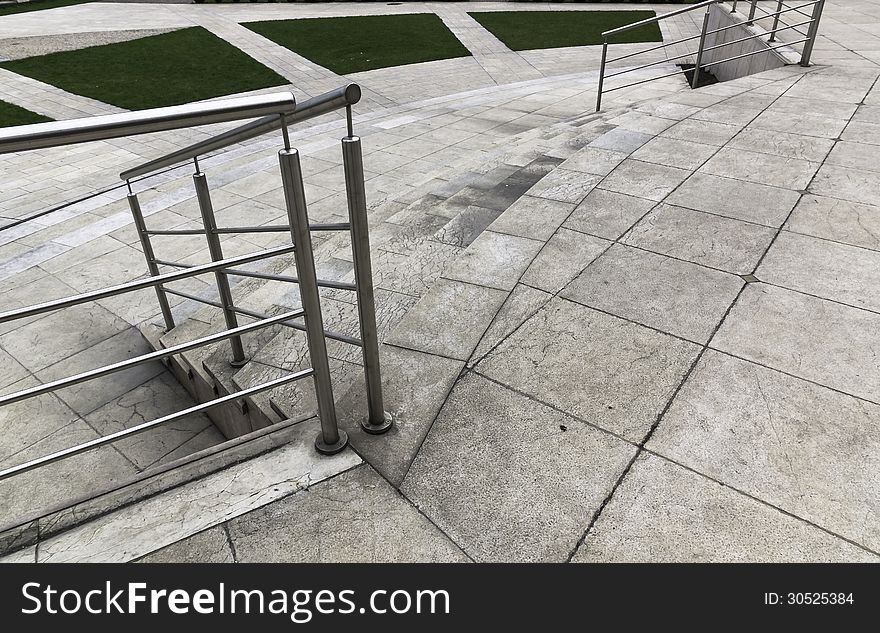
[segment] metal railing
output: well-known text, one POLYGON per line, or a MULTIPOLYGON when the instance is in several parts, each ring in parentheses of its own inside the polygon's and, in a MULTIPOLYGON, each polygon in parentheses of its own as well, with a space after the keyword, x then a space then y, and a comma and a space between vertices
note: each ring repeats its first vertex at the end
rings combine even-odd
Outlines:
POLYGON ((233 366, 247 362, 241 337, 271 326, 285 326, 305 332, 311 367, 286 375, 111 434, 0 470, 0 481, 149 430, 199 412, 207 411, 309 377, 313 378, 321 430, 314 444, 320 453, 331 454, 344 450, 349 438, 338 426, 326 342, 327 337, 362 348, 369 413, 360 423, 368 433, 385 433, 393 422, 384 410, 370 256, 361 139, 354 135, 351 107, 360 100, 360 88, 354 83, 298 104, 290 93, 271 94, 67 121, 28 125, 0 130, 0 154, 246 119, 261 118, 121 173, 128 188, 128 201, 150 276, 119 285, 1 313, 0 324, 45 314, 102 299, 153 288, 167 329, 176 327, 169 294, 216 307, 224 312, 224 331, 1 396, 0 407, 210 345, 229 341, 233 366), (288 223, 283 225, 218 227, 206 175, 199 167, 199 156, 280 129, 283 141, 278 157, 288 223), (290 145, 289 125, 345 108, 347 134, 341 141, 350 222, 330 224, 310 224, 299 152, 290 145), (131 189, 134 180, 192 159, 195 170, 193 179, 203 227, 180 230, 151 230, 146 223, 137 194, 131 189), (298 285, 302 308, 271 316, 234 304, 229 276, 249 277, 298 285), (312 231, 351 231, 355 283, 317 279, 311 240, 312 231), (319 287, 356 292, 360 338, 324 330, 319 287), (157 260, 150 236, 205 234, 211 262, 200 265, 157 260), (225 259, 219 235, 279 231, 291 234, 291 244, 225 259), (174 283, 202 275, 214 276, 218 300, 211 300, 170 287, 174 283), (237 267, 293 253, 297 276, 246 270, 237 267), (255 320, 247 325, 238 325, 239 315, 255 320), (172 272, 160 272, 160 266, 174 267, 172 272))
MULTIPOLYGON (((694 58, 695 63, 690 87, 695 88, 699 85, 700 73, 713 66, 786 47, 804 43, 800 61, 800 66, 809 66, 813 47, 816 38, 825 0, 806 0, 793 6, 786 5, 785 0, 777 0, 776 10, 772 12, 758 6, 758 0, 750 0, 748 18, 743 22, 709 30, 710 7, 723 4, 725 0, 707 0, 693 5, 604 32, 599 75, 596 111, 601 111, 602 94, 681 74, 680 70, 609 88, 605 88, 605 80, 611 78, 669 63, 679 59, 694 58), (609 59, 608 55, 609 37, 650 24, 657 24, 666 19, 693 11, 705 8, 700 34, 683 38, 609 59), (697 49, 609 74, 605 73, 607 64, 692 41, 698 40, 697 49), (776 45, 769 45, 756 50, 705 63, 704 53, 744 42, 766 38, 768 45, 777 41, 777 33, 789 30, 804 36, 800 39, 776 45), (707 46, 707 38, 744 25, 752 26, 755 22, 773 18, 772 28, 761 32, 755 32, 747 36, 707 46), (780 15, 797 14, 809 18, 793 24, 782 20, 780 15), (802 9, 813 7, 809 14, 802 9), (801 31, 798 27, 806 27, 807 31, 801 31), (759 9, 762 14, 756 18, 759 9)), ((731 14, 736 13, 738 2, 734 0, 730 10, 731 14)))

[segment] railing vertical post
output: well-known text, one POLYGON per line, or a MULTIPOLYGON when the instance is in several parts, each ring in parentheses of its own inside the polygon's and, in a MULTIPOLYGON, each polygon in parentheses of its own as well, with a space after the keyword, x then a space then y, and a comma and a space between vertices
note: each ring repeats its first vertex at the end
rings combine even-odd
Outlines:
POLYGON ((695 62, 694 72, 691 85, 692 89, 696 89, 699 83, 700 69, 704 50, 710 15, 708 7, 704 15, 700 40, 695 62))
POLYGON ((379 354, 379 345, 372 277, 366 197, 365 191, 361 141, 359 137, 349 136, 342 140, 342 148, 351 235, 358 309, 367 396, 368 416, 360 423, 363 429, 370 434, 380 434, 389 430, 392 425, 392 418, 384 409, 379 354))
POLYGON ((754 17, 756 12, 757 4, 757 0, 751 0, 750 11, 749 9, 748 21, 745 23, 750 26, 753 25, 754 17))
MULTIPOLYGON (((205 174, 199 171, 196 164, 197 170, 193 177, 198 202, 209 250, 212 261, 218 261, 223 260, 222 248, 217 230, 216 221, 205 174)), ((215 276, 220 301, 222 305, 227 329, 235 329, 238 325, 232 295, 227 276, 223 271, 217 270, 215 276)), ((231 365, 237 367, 243 366, 247 362, 240 337, 236 336, 230 339, 232 351, 231 365)))
POLYGON ((733 0, 732 4, 731 13, 736 13, 736 11, 738 0, 733 0))
POLYGON ((752 0, 752 4, 749 8, 749 20, 745 23, 751 26, 755 21, 755 12, 758 8, 758 0, 752 0))
POLYGON ((321 431, 315 441, 315 447, 321 454, 335 454, 344 449, 348 442, 347 434, 338 428, 329 364, 324 335, 323 322, 311 241, 311 237, 299 155, 297 149, 285 149, 278 152, 285 199, 295 251, 295 257, 311 362, 312 366, 321 431))
POLYGON ((768 41, 772 42, 776 41, 776 33, 780 19, 779 14, 783 9, 784 5, 784 0, 778 0, 776 11, 770 36, 768 41))
POLYGON ((600 69, 598 83, 598 90, 597 97, 596 112, 599 112, 601 108, 602 94, 603 92, 604 76, 607 56, 608 44, 607 38, 604 39, 602 49, 600 69))
MULTIPOLYGON (((149 274, 154 277, 160 274, 151 242, 137 195, 130 192, 127 197, 135 225, 147 264, 149 274)), ((166 327, 167 332, 174 328, 175 324, 167 296, 162 285, 155 286, 158 301, 166 327)))
POLYGON ((812 21, 809 27, 807 35, 807 40, 804 44, 800 65, 806 67, 810 65, 810 60, 814 44, 818 34, 818 30, 820 21, 823 11, 825 0, 820 0, 813 6, 812 21))

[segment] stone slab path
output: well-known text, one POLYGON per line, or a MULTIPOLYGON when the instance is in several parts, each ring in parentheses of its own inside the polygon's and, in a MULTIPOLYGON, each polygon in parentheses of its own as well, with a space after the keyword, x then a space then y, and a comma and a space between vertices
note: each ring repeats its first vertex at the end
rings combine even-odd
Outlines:
MULTIPOLYGON (((205 505, 196 486, 121 510, 18 552, 7 560, 403 561, 878 560, 879 382, 871 341, 877 339, 877 172, 870 156, 878 141, 877 1, 862 0, 845 5, 829 2, 815 60, 832 68, 788 68, 691 92, 675 79, 626 92, 606 105, 615 114, 589 124, 575 146, 554 149, 541 133, 585 123, 596 75, 583 72, 497 85, 527 67, 500 71, 475 57, 468 67, 479 88, 414 100, 389 72, 375 77, 393 104, 369 103, 356 123, 371 150, 366 159, 377 265, 391 271, 383 301, 408 296, 382 346, 387 396, 399 422, 391 436, 352 438, 364 464, 349 451, 318 483, 277 468, 278 451, 253 464, 261 492, 292 481, 279 495, 205 505), (492 176, 494 197, 510 166, 495 153, 518 145, 523 168, 532 152, 559 157, 519 191, 514 202, 490 210, 474 197, 492 176), (460 209, 429 254, 407 250, 434 214, 460 209), (149 508, 186 515, 167 535, 141 519, 149 508), (414 202, 445 191, 448 197, 424 210, 414 202)), ((120 196, 112 192, 103 203, 5 243, 4 292, 58 296, 140 273, 142 265, 120 196)), ((0 335, 0 346, 10 358, 7 385, 42 379, 77 363, 78 353, 125 349, 133 324, 156 315, 149 296, 141 305, 94 305, 69 323, 35 322, 0 335), (27 341, 68 328, 73 342, 32 358, 27 341)), ((264 140, 207 160, 220 205, 231 217, 277 211, 272 140, 264 140)), ((339 213, 338 122, 331 121, 294 137, 307 157, 310 207, 316 215, 339 213)), ((161 176, 143 195, 153 221, 180 227, 195 219, 186 173, 161 176)), ((142 376, 141 382, 103 405, 111 425, 160 392, 156 376, 142 376)), ((101 412, 78 410, 89 394, 71 394, 62 402, 77 418, 60 423, 61 439, 102 431, 101 412)), ((556 56, 570 73, 586 50, 524 52, 529 67, 546 75, 556 56)), ((295 12, 300 7, 231 5, 227 14, 240 21, 295 12)), ((155 458, 144 445, 124 447, 104 460, 125 458, 133 470, 155 458)), ((202 8, 179 5, 161 13, 187 25, 202 8)), ((166 139, 136 148, 126 160, 150 157, 166 139)), ((342 250, 327 244, 328 264, 345 271, 342 250)), ((317 16, 353 8, 336 4, 308 7, 317 16)), ((231 469, 204 485, 227 491, 231 469)), ((114 28, 112 8, 89 28, 114 28)), ((184 255, 204 257, 204 245, 192 243, 184 255)), ((258 244, 230 242, 230 251, 245 252, 258 244)), ((13 217, 15 204, 6 201, 0 213, 13 217)), ((459 60, 444 67, 452 78, 459 60)), ((83 153, 97 163, 94 146, 83 153)))

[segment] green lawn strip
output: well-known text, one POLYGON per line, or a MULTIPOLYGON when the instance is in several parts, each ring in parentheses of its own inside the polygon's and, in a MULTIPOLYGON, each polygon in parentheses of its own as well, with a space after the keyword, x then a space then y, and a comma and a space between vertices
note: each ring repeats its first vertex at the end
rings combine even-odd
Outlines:
POLYGON ((54 85, 66 91, 132 110, 173 105, 286 84, 287 80, 239 50, 201 27, 193 27, 129 41, 55 53, 5 62, 0 65, 14 72, 54 85))
POLYGON ((45 122, 51 121, 52 119, 10 103, 4 101, 0 101, 0 127, 5 127, 45 122))
POLYGON ((435 14, 404 14, 390 15, 322 18, 253 22, 244 25, 255 32, 338 74, 346 74, 382 68, 429 61, 469 56, 470 53, 435 14))
MULTIPOLYGON (((567 11, 522 11, 470 12, 471 16, 513 51, 603 44, 602 32, 655 16, 655 11, 567 11)), ((657 24, 653 23, 618 34, 610 39, 612 43, 662 42, 662 35, 657 24)))
POLYGON ((41 10, 74 5, 94 1, 92 0, 32 0, 32 1, 0 6, 0 16, 41 10))

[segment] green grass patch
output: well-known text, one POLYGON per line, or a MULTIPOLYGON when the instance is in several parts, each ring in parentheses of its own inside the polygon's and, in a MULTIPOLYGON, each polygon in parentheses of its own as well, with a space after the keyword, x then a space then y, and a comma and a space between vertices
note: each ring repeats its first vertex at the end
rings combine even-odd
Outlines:
POLYGON ((4 101, 0 101, 0 127, 5 127, 46 122, 53 120, 49 118, 18 106, 4 101))
POLYGON ((94 0, 32 0, 32 1, 8 5, 0 6, 0 16, 5 15, 36 11, 85 3, 94 0))
POLYGON ((321 18, 255 22, 243 25, 259 34, 338 74, 346 74, 382 68, 429 61, 469 56, 470 53, 436 15, 432 14, 391 15, 321 18))
MULTIPOLYGON (((602 32, 655 16, 655 11, 598 11, 522 11, 470 12, 471 16, 513 51, 603 44, 602 32)), ((616 43, 661 42, 662 37, 658 24, 654 23, 627 31, 613 37, 608 41, 616 43)))
POLYGON ((282 77, 231 45, 199 26, 129 41, 4 62, 0 66, 58 87, 66 91, 132 110, 173 105, 290 83, 282 77))

